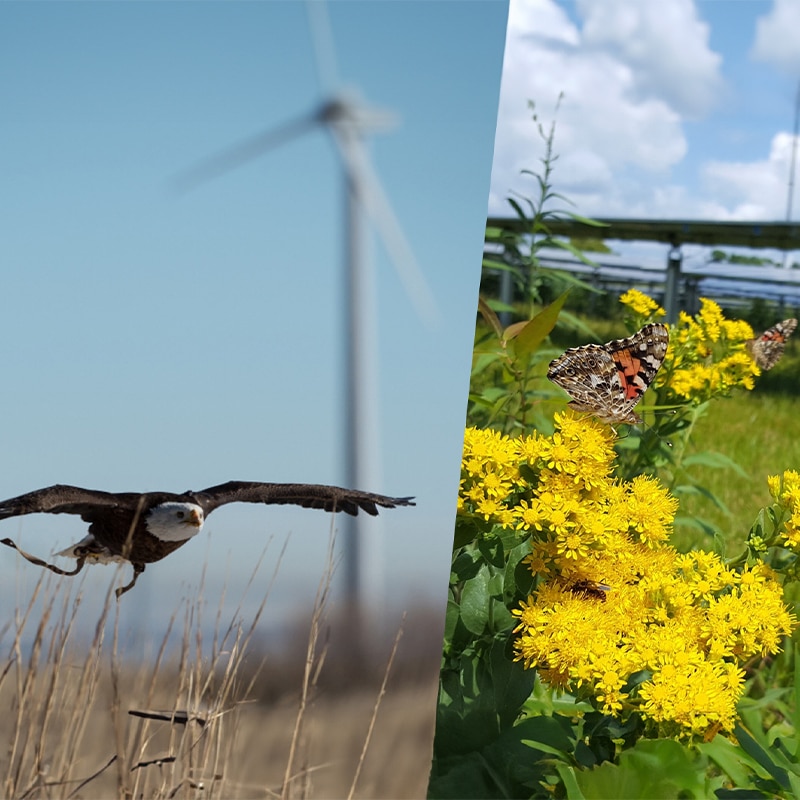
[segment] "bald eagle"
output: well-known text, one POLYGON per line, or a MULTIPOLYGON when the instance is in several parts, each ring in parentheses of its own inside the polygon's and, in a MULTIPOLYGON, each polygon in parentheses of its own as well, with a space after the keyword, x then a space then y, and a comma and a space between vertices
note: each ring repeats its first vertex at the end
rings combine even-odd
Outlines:
POLYGON ((10 539, 4 538, 0 542, 15 549, 27 560, 61 575, 76 575, 86 563, 130 562, 133 568, 132 581, 116 590, 117 597, 132 589, 146 564, 161 560, 199 533, 207 516, 219 506, 236 502, 275 504, 289 504, 357 515, 359 510, 373 516, 377 515, 379 506, 386 508, 414 505, 412 497, 394 498, 372 493, 323 485, 231 481, 196 492, 111 493, 65 485, 55 485, 0 502, 0 520, 33 513, 76 514, 90 524, 85 538, 57 554, 77 559, 75 570, 65 571, 23 551, 10 539))

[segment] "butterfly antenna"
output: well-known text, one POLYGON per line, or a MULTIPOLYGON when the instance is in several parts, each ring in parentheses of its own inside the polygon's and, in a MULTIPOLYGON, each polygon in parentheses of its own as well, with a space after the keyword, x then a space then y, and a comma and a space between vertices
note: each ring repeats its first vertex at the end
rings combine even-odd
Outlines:
MULTIPOLYGON (((669 448, 673 448, 673 443, 659 433, 657 429, 652 425, 648 425, 642 422, 643 430, 652 433, 652 435, 669 448)), ((674 414, 678 412, 675 410, 666 413, 674 414)))

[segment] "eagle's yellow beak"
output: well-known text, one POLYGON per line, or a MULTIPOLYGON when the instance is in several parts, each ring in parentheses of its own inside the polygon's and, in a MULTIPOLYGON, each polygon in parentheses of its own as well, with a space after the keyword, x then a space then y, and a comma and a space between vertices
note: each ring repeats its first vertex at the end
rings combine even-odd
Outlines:
POLYGON ((201 527, 203 523, 202 513, 196 509, 192 509, 184 520, 182 520, 183 523, 195 527, 201 527))

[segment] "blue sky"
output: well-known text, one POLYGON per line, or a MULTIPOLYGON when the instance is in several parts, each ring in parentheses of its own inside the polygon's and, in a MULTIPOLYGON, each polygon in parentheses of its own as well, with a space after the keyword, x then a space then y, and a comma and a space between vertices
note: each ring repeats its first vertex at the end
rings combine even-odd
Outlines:
MULTIPOLYGON (((342 188, 337 157, 329 135, 319 129, 185 195, 172 192, 170 181, 179 171, 244 138, 310 111, 322 98, 304 3, 39 3, 0 3, 0 149, 2 240, 0 355, 3 371, 0 493, 5 498, 58 482, 113 491, 200 489, 229 479, 342 483, 342 188)), ((383 458, 370 490, 418 497, 417 509, 389 512, 375 529, 389 567, 383 572, 390 602, 402 607, 421 597, 444 603, 507 11, 504 2, 380 3, 335 2, 328 7, 342 84, 355 86, 370 103, 396 112, 399 125, 370 142, 375 165, 439 307, 440 321, 432 327, 421 321, 380 246, 376 244, 380 429, 383 458)), ((277 613, 313 593, 323 565, 331 519, 321 512, 238 506, 217 510, 199 539, 143 575, 138 614, 191 595, 206 561, 211 602, 223 579, 237 586, 271 535, 273 555, 292 533, 271 604, 277 613)), ((83 535, 84 526, 77 518, 36 516, 4 522, 2 532, 43 557, 83 535)), ((9 551, 0 553, 3 590, 24 600, 40 571, 9 551)), ((87 585, 101 591, 113 577, 112 568, 93 567, 87 585)))
MULTIPOLYGON (((530 195, 534 182, 519 176, 521 168, 538 170, 542 149, 526 103, 533 99, 543 122, 549 127, 560 91, 565 94, 557 116, 555 188, 572 200, 578 213, 600 217, 741 220, 785 220, 794 106, 800 78, 800 5, 794 0, 672 0, 662 3, 633 0, 511 0, 489 212, 504 215, 511 211, 505 199, 511 189, 530 195)), ((795 189, 793 220, 800 218, 800 193, 795 189)))

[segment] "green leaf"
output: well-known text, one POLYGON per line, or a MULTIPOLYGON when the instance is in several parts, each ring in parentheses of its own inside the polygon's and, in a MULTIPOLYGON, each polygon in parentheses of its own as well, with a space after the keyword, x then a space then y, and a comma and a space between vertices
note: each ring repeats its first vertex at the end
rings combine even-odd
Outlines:
POLYGON ((563 763, 558 763, 556 768, 565 788, 568 800, 585 800, 585 796, 581 791, 576 778, 575 769, 563 763))
POLYGON ((508 337, 508 328, 506 332, 507 338, 513 338, 514 352, 517 358, 525 358, 535 351, 554 328, 569 291, 567 290, 528 322, 512 337, 508 337))
POLYGON ((461 597, 461 619, 468 630, 475 635, 482 635, 487 628, 490 597, 489 588, 489 568, 483 565, 475 576, 465 582, 461 597))
POLYGON ((481 530, 477 525, 475 520, 461 515, 457 515, 456 519, 454 535, 453 549, 458 550, 476 539, 480 534, 481 530))
POLYGON ((482 260, 482 266, 493 270, 510 272, 519 275, 520 271, 518 266, 499 260, 486 257, 482 260))
POLYGON ((478 540, 477 544, 479 552, 486 563, 497 569, 502 569, 506 560, 504 543, 501 537, 497 535, 489 537, 484 537, 478 540))
MULTIPOLYGON (((582 319, 577 316, 568 310, 564 310, 560 316, 560 322, 566 326, 578 332, 587 339, 591 339, 600 342, 601 338, 596 331, 582 319)), ((559 275, 562 273, 554 273, 559 275)))
POLYGON ((510 603, 520 595, 527 596, 532 588, 534 577, 527 563, 523 563, 523 559, 531 553, 530 542, 526 539, 510 551, 505 570, 504 588, 506 600, 510 603))
POLYGON ((567 762, 574 743, 562 722, 551 717, 540 717, 525 720, 504 730, 492 741, 485 746, 446 757, 439 756, 445 743, 440 737, 441 726, 437 720, 435 753, 427 795, 432 800, 450 798, 518 798, 541 795, 541 783, 553 773, 551 757, 541 758, 526 742, 538 744, 541 750, 556 754, 559 762, 567 762))
POLYGON ((568 215, 575 221, 588 226, 600 228, 610 227, 609 223, 604 222, 583 216, 573 212, 568 212, 568 215))
POLYGON ((699 517, 681 515, 677 515, 674 519, 674 524, 694 528, 700 530, 705 534, 711 536, 715 534, 716 528, 709 522, 699 517))
POLYGON ((567 240, 553 238, 547 242, 547 246, 562 249, 568 252, 577 260, 591 267, 598 267, 599 265, 588 257, 584 252, 567 240))
POLYGON ((752 525, 750 535, 756 535, 766 540, 770 540, 774 537, 782 523, 779 520, 774 507, 770 506, 761 509, 758 513, 756 519, 752 525))
POLYGON ((449 643, 453 639, 460 614, 460 608, 458 604, 451 599, 448 599, 445 618, 444 641, 449 643))
POLYGON ((688 466, 699 465, 711 468, 720 469, 728 468, 733 470, 743 478, 749 478, 749 476, 737 462, 725 454, 713 451, 703 451, 705 452, 696 453, 685 456, 683 460, 683 466, 688 466))
POLYGON ((751 735, 749 731, 740 724, 737 724, 733 733, 742 749, 756 761, 773 779, 782 789, 787 790, 791 788, 791 784, 789 780, 787 770, 782 766, 777 765, 773 758, 773 751, 765 748, 751 735))
POLYGON ((684 495, 701 495, 709 500, 726 514, 730 515, 730 512, 726 505, 709 490, 701 486, 693 484, 680 484, 673 487, 672 492, 675 495, 683 494, 684 495))
POLYGON ((512 312, 516 309, 514 306, 495 298, 487 298, 486 302, 490 308, 496 311, 507 311, 512 312))
MULTIPOLYGON (((478 798, 498 797, 496 784, 491 779, 481 759, 476 758, 473 753, 456 757, 434 759, 429 783, 427 797, 431 800, 445 800, 451 798, 463 798, 467 800, 478 798)), ((437 737, 440 728, 437 724, 437 737)))
POLYGON ((523 220, 527 220, 527 215, 518 202, 513 198, 507 198, 508 203, 510 204, 515 212, 519 218, 523 220))
POLYGON ((502 326, 498 317, 490 305, 484 298, 479 296, 478 305, 478 309, 481 314, 494 331, 498 338, 501 338, 503 334, 502 326))
MULTIPOLYGON (((793 676, 794 702, 792 712, 792 721, 795 734, 795 746, 797 743, 797 739, 800 734, 800 645, 795 643, 793 650, 794 650, 794 672, 793 676)), ((794 751, 800 755, 796 745, 794 751)))
POLYGON ((621 753, 618 766, 608 761, 595 769, 576 772, 576 780, 586 800, 607 800, 612 797, 618 800, 639 800, 644 797, 650 800, 673 800, 677 797, 704 800, 713 796, 705 778, 705 772, 690 749, 672 740, 642 740, 633 747, 621 753))
POLYGON ((697 749, 715 763, 730 779, 733 784, 738 787, 746 787, 752 784, 752 776, 754 771, 759 772, 758 764, 739 747, 724 736, 717 736, 710 742, 697 744, 697 749))
POLYGON ((521 662, 507 659, 505 642, 496 639, 493 643, 489 654, 493 688, 493 706, 497 713, 499 718, 501 729, 511 726, 519 716, 523 704, 530 695, 533 689, 536 674, 534 670, 525 670, 521 662))

